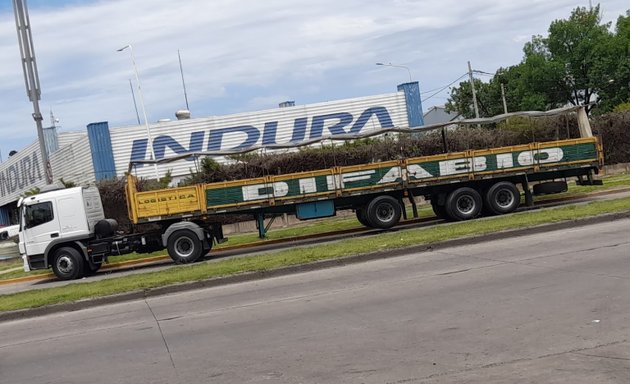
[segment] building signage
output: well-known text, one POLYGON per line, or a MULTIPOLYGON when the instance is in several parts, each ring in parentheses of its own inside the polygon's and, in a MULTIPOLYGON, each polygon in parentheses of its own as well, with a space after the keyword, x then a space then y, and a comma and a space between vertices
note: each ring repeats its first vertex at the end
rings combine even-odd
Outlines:
MULTIPOLYGON (((332 136, 351 134, 359 134, 367 125, 371 130, 395 127, 387 107, 381 106, 372 106, 355 115, 350 112, 341 112, 318 115, 311 117, 298 117, 291 122, 268 121, 257 125, 241 125, 216 128, 191 132, 187 141, 183 143, 178 141, 170 135, 164 134, 158 136, 153 139, 153 147, 156 159, 161 159, 165 157, 167 148, 179 155, 192 152, 213 151, 247 150, 260 142, 262 146, 278 144, 278 130, 285 131, 290 130, 290 138, 288 142, 297 144, 305 140, 319 139, 328 133, 332 136)), ((148 139, 134 139, 129 162, 148 159, 148 139)))
POLYGON ((22 191, 29 189, 37 183, 44 180, 40 162, 36 150, 30 155, 23 157, 6 168, 1 170, 0 171, 0 196, 3 197, 22 191))

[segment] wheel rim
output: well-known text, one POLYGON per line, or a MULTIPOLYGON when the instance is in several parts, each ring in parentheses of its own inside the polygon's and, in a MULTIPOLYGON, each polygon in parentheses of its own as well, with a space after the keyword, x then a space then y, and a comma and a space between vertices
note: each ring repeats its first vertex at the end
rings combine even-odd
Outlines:
POLYGON ((395 216, 395 210, 393 206, 391 204, 383 203, 378 206, 376 210, 376 217, 382 222, 389 222, 393 220, 395 216))
POLYGON ((69 256, 63 255, 57 259, 57 268, 60 272, 64 274, 68 274, 72 272, 74 265, 73 261, 72 260, 69 256))
POLYGON ((462 214, 467 215, 472 213, 475 209, 476 205, 475 201, 471 196, 467 195, 463 195, 458 198, 456 204, 457 210, 462 214))
POLYGON ((510 208, 514 202, 515 198, 512 192, 506 189, 500 189, 496 194, 495 201, 497 205, 498 206, 505 209, 510 208))
POLYGON ((174 248, 177 253, 180 257, 187 258, 193 254, 195 248, 193 243, 191 239, 187 237, 180 237, 175 241, 174 248))

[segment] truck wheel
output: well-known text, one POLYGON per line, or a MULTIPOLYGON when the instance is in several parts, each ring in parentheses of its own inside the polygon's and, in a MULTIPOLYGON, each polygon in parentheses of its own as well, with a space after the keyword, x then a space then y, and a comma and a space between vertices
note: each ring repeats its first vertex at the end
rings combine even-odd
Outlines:
POLYGON ((482 205, 482 200, 480 194, 474 189, 467 187, 462 187, 451 192, 447 197, 445 206, 448 217, 454 220, 458 221, 471 219, 477 217, 481 211, 482 205))
POLYGON ((52 267, 54 274, 61 280, 71 280, 81 278, 84 272, 84 260, 80 253, 75 249, 71 247, 62 247, 55 252, 52 267))
POLYGON ((435 212, 436 217, 441 219, 445 219, 445 220, 449 218, 446 211, 446 207, 444 205, 440 205, 432 201, 431 203, 434 214, 435 212))
POLYGON ((193 231, 186 229, 182 229, 174 232, 169 236, 167 247, 169 255, 175 263, 180 264, 192 263, 201 257, 203 250, 202 243, 193 231))
POLYGON ((95 274, 99 270, 102 265, 102 263, 100 263, 96 264, 89 261, 84 261, 84 276, 90 276, 95 274))
POLYGON ((499 182, 491 186, 487 191, 485 195, 485 202, 484 207, 492 214, 497 215, 510 213, 516 210, 520 203, 520 193, 513 183, 503 181, 505 182, 499 182))
POLYGON ((362 208, 357 208, 355 211, 357 219, 360 223, 361 224, 366 227, 371 227, 370 223, 369 223, 366 215, 366 211, 364 207, 360 207, 362 208))
POLYGON ((385 195, 374 198, 368 205, 366 211, 366 216, 370 227, 382 229, 389 229, 398 223, 401 217, 402 209, 397 199, 390 196, 385 195))

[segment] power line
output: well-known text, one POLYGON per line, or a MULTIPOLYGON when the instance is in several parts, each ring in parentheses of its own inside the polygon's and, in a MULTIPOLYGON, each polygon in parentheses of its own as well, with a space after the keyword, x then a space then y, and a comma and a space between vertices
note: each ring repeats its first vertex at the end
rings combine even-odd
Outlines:
POLYGON ((491 76, 495 76, 496 75, 492 73, 486 72, 479 70, 472 70, 473 73, 485 75, 491 76))
MULTIPOLYGON (((468 75, 468 73, 465 73, 458 78, 445 86, 439 89, 434 93, 430 96, 426 97, 427 98, 420 100, 423 102, 430 99, 440 93, 444 90, 457 82, 468 75)), ((425 92, 423 93, 428 93, 433 91, 434 90, 425 92)))

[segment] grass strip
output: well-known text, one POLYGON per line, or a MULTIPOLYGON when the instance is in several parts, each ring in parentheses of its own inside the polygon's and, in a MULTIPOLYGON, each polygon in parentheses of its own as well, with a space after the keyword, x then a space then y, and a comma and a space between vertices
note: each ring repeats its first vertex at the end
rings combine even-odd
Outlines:
POLYGON ((86 283, 75 283, 60 287, 35 290, 0 296, 0 311, 6 311, 37 307, 146 289, 248 272, 264 271, 282 267, 379 251, 431 243, 474 235, 479 235, 506 230, 522 228, 548 223, 579 219, 600 214, 630 211, 630 198, 623 198, 528 212, 458 223, 384 233, 378 235, 313 246, 298 247, 266 254, 169 268, 165 270, 86 283))

